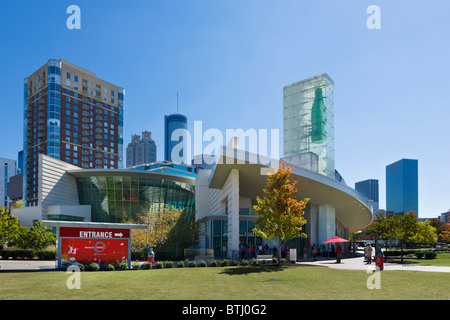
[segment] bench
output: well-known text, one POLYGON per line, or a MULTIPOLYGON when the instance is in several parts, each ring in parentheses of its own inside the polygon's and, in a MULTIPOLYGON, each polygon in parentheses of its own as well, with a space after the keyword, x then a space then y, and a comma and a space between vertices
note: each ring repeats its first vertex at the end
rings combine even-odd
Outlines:
POLYGON ((274 255, 257 255, 257 259, 258 261, 261 260, 270 260, 271 263, 273 256, 274 255))

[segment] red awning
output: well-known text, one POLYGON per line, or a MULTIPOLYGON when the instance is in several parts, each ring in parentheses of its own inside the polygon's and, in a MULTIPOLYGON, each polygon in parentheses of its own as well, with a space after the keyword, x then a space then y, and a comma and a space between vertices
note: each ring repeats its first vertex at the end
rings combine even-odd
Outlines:
POLYGON ((334 237, 324 242, 325 243, 330 243, 345 242, 350 242, 347 240, 342 238, 335 236, 337 237, 334 237))

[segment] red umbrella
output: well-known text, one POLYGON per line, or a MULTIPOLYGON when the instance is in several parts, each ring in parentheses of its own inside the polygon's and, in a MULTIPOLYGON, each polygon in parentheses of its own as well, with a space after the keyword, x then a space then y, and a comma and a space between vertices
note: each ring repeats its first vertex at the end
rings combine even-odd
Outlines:
POLYGON ((325 243, 331 243, 346 242, 350 242, 347 240, 336 236, 324 242, 325 243))

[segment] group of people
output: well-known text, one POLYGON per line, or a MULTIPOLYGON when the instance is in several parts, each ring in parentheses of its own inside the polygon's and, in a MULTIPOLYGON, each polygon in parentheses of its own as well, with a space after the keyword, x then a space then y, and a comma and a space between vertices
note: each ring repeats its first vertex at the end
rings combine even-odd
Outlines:
POLYGON ((253 245, 252 246, 248 245, 241 244, 239 248, 239 254, 242 260, 243 259, 247 258, 248 259, 256 258, 258 254, 259 255, 266 255, 271 254, 276 255, 277 251, 277 247, 270 248, 266 243, 263 247, 261 244, 257 246, 253 245))
POLYGON ((322 257, 328 256, 331 252, 331 256, 336 256, 337 263, 340 263, 341 261, 343 249, 339 243, 335 248, 334 244, 332 244, 330 253, 327 252, 326 249, 325 245, 321 245, 318 249, 314 244, 312 248, 312 253, 314 261, 317 261, 317 256, 324 256, 322 257))

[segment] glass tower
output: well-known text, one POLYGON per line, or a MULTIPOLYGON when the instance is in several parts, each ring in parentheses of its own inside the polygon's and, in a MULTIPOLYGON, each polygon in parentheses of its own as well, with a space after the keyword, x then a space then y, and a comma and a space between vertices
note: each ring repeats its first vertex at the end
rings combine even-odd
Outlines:
MULTIPOLYGON (((172 134, 176 131, 174 130, 181 129, 185 131, 182 135, 182 141, 186 142, 187 135, 187 117, 181 114, 173 114, 165 116, 164 139, 165 139, 164 144, 165 150, 164 148, 165 155, 164 160, 178 162, 188 164, 186 148, 181 149, 179 156, 180 161, 177 161, 178 159, 172 159, 172 151, 175 146, 177 146, 180 142, 175 134, 175 138, 172 134)), ((186 147, 190 144, 185 143, 184 146, 186 147)))
POLYGON ((391 164, 386 167, 386 211, 391 213, 402 214, 412 211, 418 216, 418 160, 408 159, 403 159, 391 164))
POLYGON ((366 197, 372 205, 373 212, 374 214, 378 212, 379 206, 379 185, 378 180, 374 179, 367 179, 369 180, 360 181, 355 183, 355 190, 357 191, 366 197))
POLYGON ((316 155, 318 161, 317 172, 335 178, 334 149, 334 81, 325 73, 284 86, 283 90, 284 132, 284 157, 309 153, 316 155))

